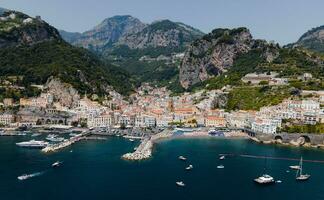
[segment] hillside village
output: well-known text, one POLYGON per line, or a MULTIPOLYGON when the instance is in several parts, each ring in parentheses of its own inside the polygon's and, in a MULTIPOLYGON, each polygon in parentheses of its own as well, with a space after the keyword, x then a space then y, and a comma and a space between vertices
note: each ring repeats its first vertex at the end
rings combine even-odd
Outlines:
MULTIPOLYGON (((4 98, 0 105, 2 110, 0 117, 0 123, 2 127, 12 129, 24 127, 26 128, 37 127, 59 126, 66 127, 75 126, 93 128, 120 128, 124 129, 136 127, 137 128, 164 128, 173 126, 182 127, 201 127, 220 128, 225 127, 245 129, 250 129, 256 132, 271 134, 276 133, 282 129, 284 125, 314 125, 324 123, 324 111, 323 107, 324 99, 324 91, 303 91, 301 98, 287 99, 278 105, 262 107, 259 111, 245 110, 229 111, 217 108, 219 103, 219 96, 228 93, 229 89, 207 91, 203 90, 193 93, 185 93, 179 96, 172 96, 170 91, 165 88, 156 88, 152 87, 148 84, 144 84, 133 93, 127 102, 124 97, 115 91, 111 91, 108 98, 100 102, 92 100, 86 96, 75 98, 69 103, 57 99, 56 94, 49 90, 43 89, 39 96, 28 98, 21 98, 16 102, 11 98, 4 98)), ((44 86, 36 86, 39 88, 44 88, 44 86)))

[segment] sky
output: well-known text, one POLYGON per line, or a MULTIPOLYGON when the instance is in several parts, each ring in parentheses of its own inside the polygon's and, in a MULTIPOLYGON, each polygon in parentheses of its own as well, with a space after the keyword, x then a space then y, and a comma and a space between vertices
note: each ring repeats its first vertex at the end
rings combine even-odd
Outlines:
POLYGON ((312 28, 319 26, 324 25, 324 0, 0 0, 0 7, 21 11, 32 16, 40 15, 46 21, 58 29, 74 32, 83 32, 92 28, 106 18, 116 15, 131 15, 138 18, 145 23, 150 23, 156 20, 165 19, 186 23, 207 33, 216 28, 232 28, 244 26, 250 29, 253 36, 258 39, 274 40, 282 45, 296 41, 303 33, 312 28))

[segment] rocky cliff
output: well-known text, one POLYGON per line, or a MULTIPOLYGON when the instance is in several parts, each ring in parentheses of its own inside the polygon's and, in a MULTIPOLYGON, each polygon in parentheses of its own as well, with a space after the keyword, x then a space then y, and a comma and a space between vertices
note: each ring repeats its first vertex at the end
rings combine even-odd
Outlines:
POLYGON ((216 76, 228 70, 232 67, 235 60, 239 55, 244 54, 253 49, 259 48, 263 48, 263 57, 269 62, 276 58, 278 52, 273 50, 272 48, 267 48, 267 45, 265 41, 258 40, 254 40, 247 28, 239 28, 235 29, 216 29, 202 38, 192 43, 186 52, 180 68, 180 73, 179 77, 181 85, 186 89, 195 84, 204 81, 213 76, 216 76))
POLYGON ((204 34, 202 32, 187 25, 180 23, 176 23, 169 20, 162 20, 153 23, 144 28, 143 30, 137 33, 128 34, 121 38, 117 45, 125 45, 132 49, 156 48, 161 47, 177 48, 181 48, 198 38, 204 34))

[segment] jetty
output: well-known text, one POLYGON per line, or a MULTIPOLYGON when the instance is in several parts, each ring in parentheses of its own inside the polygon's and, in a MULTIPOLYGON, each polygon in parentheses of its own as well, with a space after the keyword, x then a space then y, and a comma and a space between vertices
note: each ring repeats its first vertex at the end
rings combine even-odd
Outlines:
POLYGON ((128 160, 142 160, 150 158, 152 155, 152 150, 155 142, 161 139, 170 137, 172 135, 171 131, 166 129, 166 130, 163 131, 157 134, 150 137, 143 139, 142 140, 140 144, 136 149, 135 151, 131 153, 127 153, 122 156, 123 159, 128 160))
POLYGON ((50 152, 54 152, 67 147, 81 140, 86 139, 86 136, 90 134, 90 132, 82 132, 84 133, 76 134, 78 135, 72 137, 69 139, 68 139, 56 144, 53 144, 49 145, 41 150, 42 152, 46 153, 50 152))

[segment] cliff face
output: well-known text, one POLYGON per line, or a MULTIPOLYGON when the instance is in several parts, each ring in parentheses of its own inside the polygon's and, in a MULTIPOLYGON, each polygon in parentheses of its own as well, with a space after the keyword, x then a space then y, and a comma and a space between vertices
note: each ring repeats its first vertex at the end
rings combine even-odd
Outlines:
POLYGON ((137 33, 128 34, 121 38, 117 45, 125 45, 132 49, 156 48, 160 47, 179 48, 183 47, 189 43, 202 36, 203 33, 191 27, 181 23, 177 23, 167 20, 161 20, 163 21, 158 21, 151 24, 146 27, 141 31, 137 33))
POLYGON ((240 28, 231 30, 227 29, 216 29, 211 33, 205 36, 201 39, 196 41, 192 44, 190 46, 186 52, 180 68, 180 82, 183 87, 187 88, 194 84, 198 83, 207 79, 212 76, 217 75, 225 71, 232 66, 235 58, 240 54, 248 52, 253 46, 254 42, 250 33, 248 29, 244 28, 240 28))
POLYGON ((42 42, 51 40, 60 39, 60 35, 56 29, 50 26, 45 22, 39 18, 32 18, 22 13, 14 11, 5 11, 0 17, 0 48, 11 47, 22 45, 31 45, 42 42))
POLYGON ((70 84, 62 83, 60 80, 53 77, 50 77, 46 83, 45 85, 45 89, 50 92, 54 96, 55 100, 61 103, 61 105, 65 106, 70 107, 76 106, 76 104, 80 99, 80 95, 79 95, 77 90, 73 88, 70 84))

